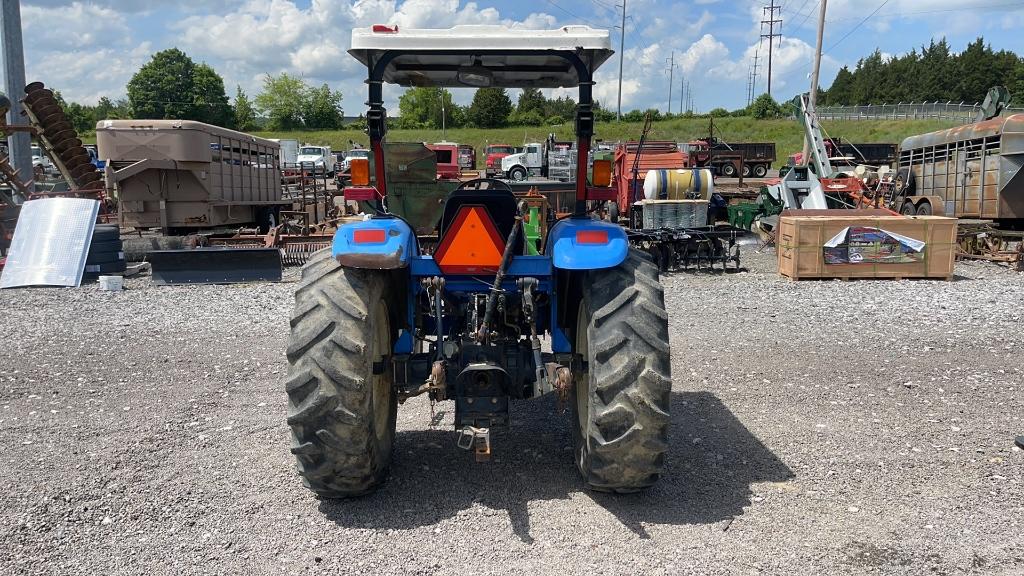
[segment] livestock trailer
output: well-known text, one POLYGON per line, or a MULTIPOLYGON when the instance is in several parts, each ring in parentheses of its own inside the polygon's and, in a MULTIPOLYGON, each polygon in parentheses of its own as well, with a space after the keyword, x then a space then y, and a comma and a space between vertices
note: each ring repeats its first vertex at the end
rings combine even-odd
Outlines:
POLYGON ((161 229, 167 234, 250 224, 266 228, 276 224, 278 210, 291 202, 282 199, 280 146, 277 142, 194 121, 180 120, 104 120, 97 123, 96 132, 99 157, 107 161, 105 169, 107 194, 118 200, 120 224, 124 227, 161 229))
POLYGON ((1024 165, 1024 114, 1015 114, 954 128, 906 138, 900 145, 895 189, 892 204, 903 213, 921 213, 920 208, 929 206, 924 199, 931 197, 943 205, 947 216, 1021 221, 1024 217, 1024 177, 1021 173, 1024 165))

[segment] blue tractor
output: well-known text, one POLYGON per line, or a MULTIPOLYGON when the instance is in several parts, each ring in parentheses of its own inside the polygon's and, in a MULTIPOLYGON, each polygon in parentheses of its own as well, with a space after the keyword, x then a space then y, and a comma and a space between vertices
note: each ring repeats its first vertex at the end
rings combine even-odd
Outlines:
POLYGON ((575 460, 586 486, 599 491, 634 492, 654 484, 662 473, 668 447, 670 376, 668 321, 658 269, 644 253, 631 248, 623 229, 587 213, 613 197, 607 165, 594 165, 592 183, 586 180, 593 127, 592 94, 594 71, 612 55, 608 32, 575 25, 549 31, 514 30, 497 26, 461 26, 448 30, 413 30, 376 26, 353 30, 351 54, 368 68, 370 159, 352 165, 352 185, 345 190, 346 199, 359 201, 369 215, 338 230, 331 248, 314 256, 305 266, 296 293, 288 348, 288 417, 298 472, 307 486, 321 497, 336 498, 367 494, 386 480, 392 455, 398 405, 412 397, 427 394, 432 402, 454 401, 455 443, 485 461, 491 453, 491 430, 509 426, 514 402, 556 393, 570 409, 575 440, 575 460), (503 181, 487 179, 468 181, 436 198, 441 211, 431 234, 417 234, 409 219, 388 208, 399 179, 385 171, 387 149, 383 83, 405 86, 578 88, 575 211, 550 224, 539 250, 527 248, 523 220, 531 215, 503 181))

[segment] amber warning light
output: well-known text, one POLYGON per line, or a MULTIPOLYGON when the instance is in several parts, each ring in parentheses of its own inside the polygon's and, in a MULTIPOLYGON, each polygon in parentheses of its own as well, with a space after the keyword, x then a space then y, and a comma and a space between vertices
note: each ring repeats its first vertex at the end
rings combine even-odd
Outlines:
POLYGON ((463 205, 459 210, 451 226, 445 233, 434 255, 435 260, 444 274, 470 274, 495 273, 500 265, 505 245, 486 209, 482 206, 463 205))
POLYGON ((369 160, 365 158, 353 158, 350 163, 350 179, 353 186, 368 186, 370 183, 369 168, 369 160))

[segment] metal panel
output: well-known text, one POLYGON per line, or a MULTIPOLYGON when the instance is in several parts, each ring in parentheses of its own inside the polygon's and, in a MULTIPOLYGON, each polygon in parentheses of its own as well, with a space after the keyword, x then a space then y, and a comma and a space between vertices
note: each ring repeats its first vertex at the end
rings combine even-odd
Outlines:
POLYGON ((99 209, 99 200, 72 198, 50 198, 29 201, 23 205, 0 281, 0 288, 27 286, 79 286, 81 280, 99 209))

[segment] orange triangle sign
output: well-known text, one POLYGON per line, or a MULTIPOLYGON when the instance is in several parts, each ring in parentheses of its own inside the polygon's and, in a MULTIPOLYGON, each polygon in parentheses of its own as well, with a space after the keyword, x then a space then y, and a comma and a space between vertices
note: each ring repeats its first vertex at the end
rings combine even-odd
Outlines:
POLYGON ((485 208, 481 206, 468 206, 462 206, 434 255, 435 259, 442 271, 447 274, 470 274, 495 273, 500 265, 504 249, 504 244, 485 208))

